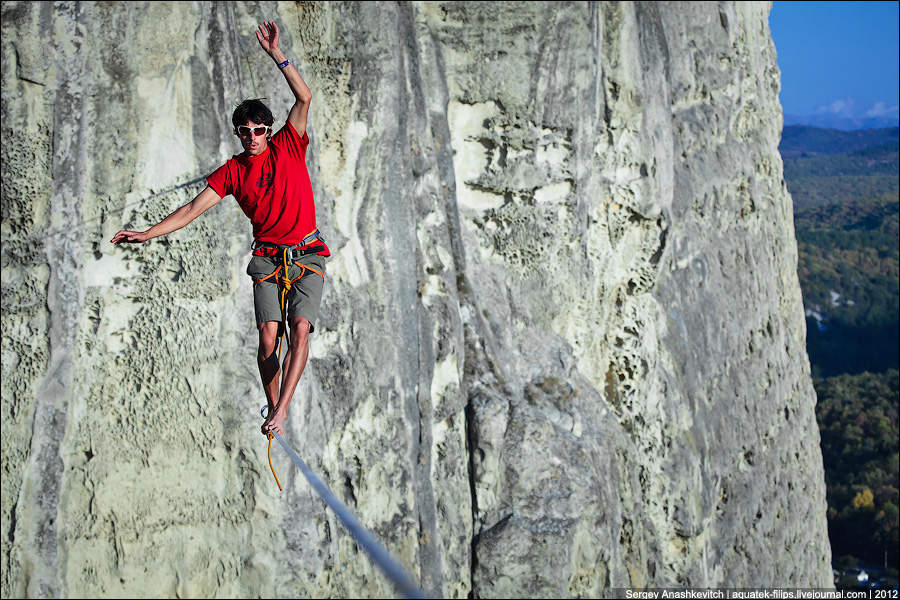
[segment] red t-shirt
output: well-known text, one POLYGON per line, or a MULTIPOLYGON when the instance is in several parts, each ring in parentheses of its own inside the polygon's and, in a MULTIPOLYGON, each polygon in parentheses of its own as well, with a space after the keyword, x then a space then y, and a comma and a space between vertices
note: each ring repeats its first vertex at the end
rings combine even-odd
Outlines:
MULTIPOLYGON (((317 229, 314 201, 311 184, 305 162, 305 157, 309 139, 305 132, 301 138, 293 126, 288 122, 268 140, 266 151, 259 155, 252 156, 244 152, 231 158, 207 178, 207 183, 221 197, 232 194, 253 225, 253 236, 256 241, 280 244, 297 244, 317 229)), ((317 253, 327 256, 331 253, 327 248, 317 253)), ((322 242, 315 241, 310 245, 316 245, 322 242)))

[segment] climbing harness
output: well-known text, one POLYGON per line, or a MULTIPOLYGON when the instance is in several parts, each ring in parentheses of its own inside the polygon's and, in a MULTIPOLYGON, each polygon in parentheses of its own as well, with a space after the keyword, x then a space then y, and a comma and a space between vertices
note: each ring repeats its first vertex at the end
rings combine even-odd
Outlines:
MULTIPOLYGON (((393 559, 384 547, 356 518, 353 514, 331 491, 325 484, 306 464, 294 450, 277 432, 270 432, 268 436, 269 442, 269 460, 271 468, 271 439, 275 438, 305 477, 311 486, 334 512, 351 534, 402 595, 408 598, 425 598, 424 592, 415 584, 409 575, 397 561, 393 559)), ((268 406, 263 406, 260 412, 264 417, 268 406)))
POLYGON ((254 242, 251 247, 255 255, 262 256, 280 256, 282 263, 271 273, 261 278, 254 280, 254 286, 273 278, 280 289, 279 299, 281 312, 281 322, 277 335, 278 361, 280 365, 282 342, 286 337, 290 347, 290 337, 287 319, 287 297, 292 285, 302 278, 308 271, 320 275, 324 281, 325 277, 323 273, 309 266, 298 262, 301 257, 323 251, 326 247, 320 233, 317 228, 296 245, 282 245, 265 242, 254 242), (301 272, 297 277, 290 279, 289 270, 291 264, 300 268, 301 272), (317 245, 309 246, 315 241, 323 242, 317 245))

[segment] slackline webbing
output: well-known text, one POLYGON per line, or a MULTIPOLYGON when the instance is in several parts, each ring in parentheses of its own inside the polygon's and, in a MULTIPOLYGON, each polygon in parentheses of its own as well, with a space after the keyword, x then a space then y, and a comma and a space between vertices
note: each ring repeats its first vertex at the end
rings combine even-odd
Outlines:
POLYGON ((306 464, 293 449, 278 433, 273 431, 274 436, 295 464, 304 475, 311 486, 334 512, 360 545, 368 554, 372 560, 383 572, 401 594, 408 598, 425 598, 424 592, 416 585, 400 564, 393 559, 381 543, 367 530, 359 522, 350 510, 337 498, 315 473, 311 471, 306 464))

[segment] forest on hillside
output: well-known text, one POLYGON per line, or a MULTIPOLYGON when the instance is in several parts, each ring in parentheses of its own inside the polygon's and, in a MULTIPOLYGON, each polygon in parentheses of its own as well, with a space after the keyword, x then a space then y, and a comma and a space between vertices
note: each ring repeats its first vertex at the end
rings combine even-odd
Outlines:
POLYGON ((820 430, 827 491, 829 536, 839 587, 859 586, 852 569, 864 568, 876 575, 882 586, 897 586, 900 467, 898 416, 900 369, 898 322, 900 314, 900 228, 898 224, 898 128, 846 132, 805 127, 785 127, 780 148, 784 164, 785 180, 793 198, 799 255, 798 269, 807 318, 807 345, 817 397, 817 418, 820 430))

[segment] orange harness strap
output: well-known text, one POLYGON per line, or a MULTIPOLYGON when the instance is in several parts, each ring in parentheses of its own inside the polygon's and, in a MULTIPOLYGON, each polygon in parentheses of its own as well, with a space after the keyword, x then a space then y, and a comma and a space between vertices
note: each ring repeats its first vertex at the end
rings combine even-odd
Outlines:
POLYGON ((301 267, 304 271, 302 271, 300 277, 295 278, 294 282, 301 277, 302 277, 306 270, 312 271, 322 277, 324 283, 325 277, 323 273, 313 268, 306 265, 301 264, 294 260, 294 265, 301 267))
POLYGON ((265 281, 272 277, 277 275, 280 271, 282 267, 280 266, 278 267, 277 267, 275 271, 264 277, 256 280, 254 280, 254 285, 256 285, 265 281))

